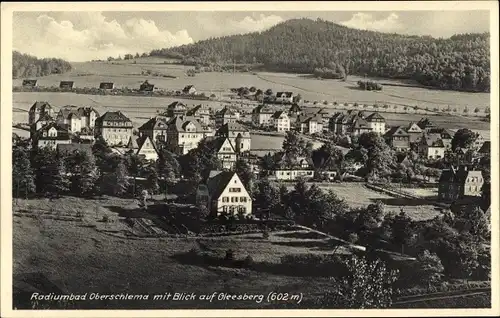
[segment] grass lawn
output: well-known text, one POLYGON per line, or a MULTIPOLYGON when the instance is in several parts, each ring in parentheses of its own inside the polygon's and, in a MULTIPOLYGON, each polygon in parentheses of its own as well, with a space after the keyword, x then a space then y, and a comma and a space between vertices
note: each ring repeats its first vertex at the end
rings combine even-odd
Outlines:
MULTIPOLYGON (((107 293, 162 294, 166 292, 193 292, 197 294, 218 292, 266 294, 271 291, 294 292, 304 292, 304 300, 320 294, 331 284, 327 278, 294 277, 263 272, 214 266, 199 266, 180 263, 174 256, 188 251, 198 244, 194 238, 159 238, 145 239, 120 237, 107 231, 125 231, 126 226, 112 210, 108 208, 111 204, 125 208, 134 208, 134 203, 130 200, 107 198, 100 200, 85 200, 77 198, 66 197, 51 201, 45 200, 19 200, 18 206, 14 205, 13 230, 13 274, 42 272, 50 279, 58 281, 68 292, 79 293, 92 292, 107 293), (59 218, 72 216, 79 212, 83 213, 83 222, 76 219, 64 220, 45 217, 37 218, 26 217, 29 212, 20 212, 28 209, 33 213, 43 213, 47 216, 56 210, 60 212, 59 218), (95 217, 96 205, 100 215, 109 215, 117 220, 106 227, 101 224, 89 228, 88 223, 98 223, 99 217, 95 217)), ((296 231, 292 233, 273 232, 268 240, 262 239, 262 235, 254 234, 199 240, 207 247, 222 254, 229 248, 233 249, 238 259, 251 255, 255 261, 279 262, 280 257, 287 254, 304 253, 331 253, 326 240, 317 234, 310 234, 306 231, 296 231)), ((170 302, 166 301, 117 301, 105 303, 108 308, 280 308, 280 304, 274 304, 239 301, 206 303, 195 301, 170 302)), ((104 301, 95 301, 88 304, 88 308, 102 308, 104 301)))

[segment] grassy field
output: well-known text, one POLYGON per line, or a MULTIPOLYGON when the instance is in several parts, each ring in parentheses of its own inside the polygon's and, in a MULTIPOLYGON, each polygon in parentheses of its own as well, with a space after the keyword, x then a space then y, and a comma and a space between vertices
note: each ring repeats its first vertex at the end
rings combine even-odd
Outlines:
MULTIPOLYGON (((402 207, 408 216, 415 220, 423 220, 430 219, 436 216, 440 213, 434 206, 423 200, 413 200, 400 198, 396 198, 386 194, 377 192, 366 187, 361 183, 346 182, 342 183, 329 183, 317 184, 325 190, 331 190, 341 198, 343 198, 350 207, 364 207, 379 200, 384 203, 386 212, 400 213, 402 207)), ((288 187, 293 189, 293 183, 288 187)))
MULTIPOLYGON (((108 206, 128 208, 134 205, 132 201, 112 198, 100 200, 84 200, 76 198, 63 198, 52 200, 20 200, 19 205, 14 205, 13 230, 14 274, 42 272, 50 279, 58 281, 68 292, 79 293, 92 292, 107 293, 162 294, 166 292, 193 292, 197 294, 218 292, 266 294, 271 291, 292 292, 303 292, 305 300, 320 294, 330 283, 328 279, 294 277, 263 272, 214 266, 192 265, 179 262, 174 255, 187 252, 198 244, 194 238, 161 238, 145 239, 121 237, 117 235, 127 226, 108 206), (96 224, 104 214, 116 219, 111 225, 96 224), (25 209, 35 213, 43 213, 43 217, 29 218, 25 209), (85 222, 73 218, 80 211, 85 222), (47 218, 52 213, 56 213, 60 219, 47 218), (96 217, 95 211, 96 207, 100 208, 96 217), (98 227, 89 227, 91 222, 98 227)), ((234 249, 237 260, 251 255, 255 261, 278 262, 280 257, 287 254, 314 253, 331 253, 331 249, 321 249, 326 240, 319 235, 306 235, 308 231, 295 231, 293 236, 290 232, 273 232, 268 240, 262 239, 262 235, 246 235, 208 239, 200 239, 204 245, 222 254, 229 248, 234 249)), ((161 302, 148 300, 135 302, 113 301, 106 303, 109 308, 280 308, 279 304, 256 303, 243 301, 204 303, 197 301, 161 302)), ((101 300, 89 304, 89 308, 98 308, 104 305, 101 300)))

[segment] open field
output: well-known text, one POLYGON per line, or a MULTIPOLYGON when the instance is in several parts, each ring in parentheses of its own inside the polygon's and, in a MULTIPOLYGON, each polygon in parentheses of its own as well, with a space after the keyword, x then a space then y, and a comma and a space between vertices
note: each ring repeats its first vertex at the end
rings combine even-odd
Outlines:
MULTIPOLYGON (((269 240, 263 240, 261 235, 246 235, 208 239, 182 238, 161 238, 145 239, 121 237, 115 234, 124 230, 127 225, 106 206, 129 207, 132 200, 109 198, 101 200, 88 200, 66 197, 52 201, 44 200, 20 200, 19 205, 12 208, 16 211, 35 206, 39 209, 59 211, 59 218, 73 215, 80 211, 85 222, 72 219, 64 220, 44 217, 32 218, 15 212, 13 219, 13 270, 15 275, 32 272, 42 272, 50 279, 54 279, 69 292, 78 293, 92 292, 107 293, 161 294, 168 292, 193 292, 197 294, 218 292, 267 294, 272 291, 292 292, 297 291, 303 292, 305 300, 321 294, 331 284, 327 278, 295 277, 251 270, 205 265, 191 265, 180 262, 175 256, 188 251, 202 242, 204 246, 222 254, 229 248, 233 249, 238 260, 251 255, 255 261, 278 262, 281 256, 288 254, 315 253, 331 253, 332 249, 327 247, 325 239, 319 235, 309 235, 307 231, 273 232, 269 240), (116 220, 107 227, 101 224, 91 228, 103 214, 112 217, 116 220), (99 218, 95 216, 95 207, 99 208, 99 218)), ((205 303, 197 301, 162 302, 144 301, 108 301, 108 308, 234 308, 279 308, 281 305, 243 301, 205 303)), ((88 308, 103 306, 103 302, 92 301, 88 308)))
MULTIPOLYGON (((359 207, 363 207, 373 203, 379 200, 384 203, 386 212, 400 213, 402 207, 408 216, 415 220, 423 220, 430 219, 440 214, 436 207, 423 200, 413 200, 400 198, 396 198, 386 194, 377 192, 366 187, 362 183, 352 182, 345 182, 343 183, 317 183, 318 186, 325 190, 331 190, 341 198, 343 198, 349 206, 354 208, 359 207)), ((289 188, 293 188, 293 184, 289 184, 289 188)))

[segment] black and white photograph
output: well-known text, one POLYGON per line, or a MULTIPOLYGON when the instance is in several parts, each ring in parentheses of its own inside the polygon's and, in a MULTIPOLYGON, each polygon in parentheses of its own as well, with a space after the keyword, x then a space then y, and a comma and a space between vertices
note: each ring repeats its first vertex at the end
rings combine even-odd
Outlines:
POLYGON ((137 318, 154 309, 207 317, 214 308, 218 316, 260 316, 254 310, 265 310, 265 315, 297 315, 303 310, 331 309, 322 316, 336 315, 334 310, 393 309, 406 318, 415 310, 432 309, 419 315, 439 314, 441 310, 468 310, 468 316, 499 314, 498 298, 498 1, 400 2, 282 2, 117 3, 2 4, 2 312, 4 317, 41 316, 63 309, 62 316, 90 314, 84 310, 135 312, 137 318))

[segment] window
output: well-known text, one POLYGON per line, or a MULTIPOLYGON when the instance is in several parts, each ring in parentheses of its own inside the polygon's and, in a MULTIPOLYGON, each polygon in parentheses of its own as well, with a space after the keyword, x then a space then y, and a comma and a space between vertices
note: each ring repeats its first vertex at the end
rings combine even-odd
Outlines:
POLYGON ((238 211, 241 213, 246 213, 246 207, 238 207, 238 211))
POLYGON ((223 212, 226 213, 228 212, 228 207, 227 206, 223 206, 223 212))
POLYGON ((229 202, 229 198, 227 197, 222 197, 222 202, 229 202))
POLYGON ((247 197, 242 196, 241 198, 240 196, 240 202, 247 202, 247 197))
POLYGON ((229 192, 241 192, 241 188, 229 188, 229 192))

